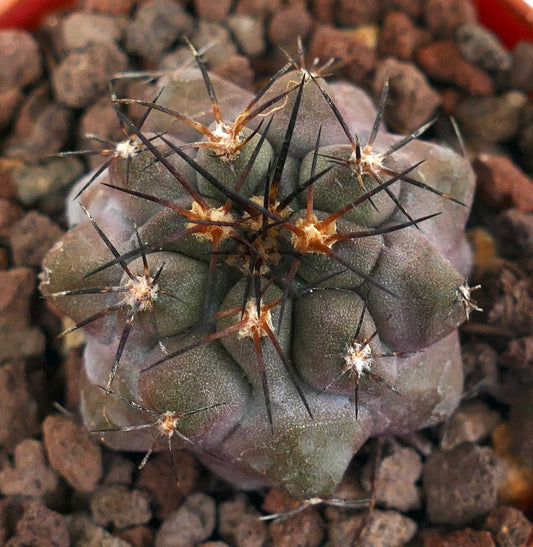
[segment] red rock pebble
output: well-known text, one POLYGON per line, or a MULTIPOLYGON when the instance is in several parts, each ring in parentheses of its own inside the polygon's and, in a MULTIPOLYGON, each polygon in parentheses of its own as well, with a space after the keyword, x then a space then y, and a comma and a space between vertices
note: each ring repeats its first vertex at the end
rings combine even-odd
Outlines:
POLYGON ((0 199, 0 238, 3 239, 9 236, 9 235, 12 230, 12 225, 22 216, 23 212, 21 208, 15 204, 8 200, 4 199, 0 199))
POLYGON ((155 533, 153 529, 146 526, 136 526, 128 529, 117 531, 114 535, 119 538, 128 542, 133 547, 152 547, 154 543, 155 533))
POLYGON ((44 448, 41 442, 34 439, 25 439, 15 447, 14 462, 0 471, 0 491, 4 496, 14 495, 38 497, 42 497, 55 491, 58 486, 58 476, 48 465, 45 460, 44 448))
POLYGON ((516 44, 512 52, 512 66, 509 77, 509 83, 510 87, 527 91, 533 91, 533 42, 520 41, 516 44))
POLYGON ((296 0, 273 13, 272 19, 270 21, 267 32, 269 38, 273 44, 282 46, 296 45, 296 37, 306 38, 312 27, 313 23, 311 15, 308 11, 303 1, 296 0))
POLYGON ((253 90, 254 78, 254 74, 250 64, 249 58, 241 55, 232 55, 226 62, 226 63, 218 65, 212 72, 227 80, 232 82, 244 89, 253 90))
POLYGON ((270 523, 268 530, 273 543, 277 547, 292 547, 296 545, 308 547, 318 547, 322 544, 325 526, 317 510, 313 509, 306 509, 306 510, 285 519, 276 520, 270 523))
POLYGON ((218 529, 218 533, 222 539, 231 545, 242 547, 260 547, 265 544, 267 537, 267 527, 265 522, 259 520, 259 513, 250 503, 246 495, 242 493, 238 493, 232 498, 219 504, 218 529))
POLYGON ((26 378, 24 361, 14 361, 3 363, 0 367, 0 446, 9 451, 13 450, 19 442, 38 433, 39 429, 37 409, 37 405, 33 397, 29 392, 26 378))
POLYGON ((69 484, 74 489, 83 492, 92 492, 96 487, 102 475, 102 458, 100 446, 94 442, 84 428, 62 415, 48 415, 42 424, 43 438, 50 464, 69 484))
POLYGON ((39 499, 27 500, 22 503, 22 514, 17 523, 16 528, 16 536, 10 539, 5 545, 7 547, 22 547, 26 546, 53 547, 68 547, 70 543, 69 535, 64 517, 60 514, 45 507, 39 499))
POLYGON ((392 130, 401 133, 411 133, 428 121, 434 114, 440 103, 440 96, 429 84, 425 76, 411 63, 388 58, 378 63, 373 83, 373 89, 375 96, 379 97, 383 88, 387 76, 390 88, 389 96, 395 96, 394 104, 390 107, 385 109, 384 117, 392 130))
POLYGON ((8 271, 0 272, 0 285, 3 289, 0 292, 0 330, 11 330, 24 329, 30 326, 30 301, 35 289, 36 280, 35 274, 31 269, 22 267, 18 268, 14 268, 8 271))
POLYGON ((418 28, 407 14, 401 11, 390 11, 385 16, 380 34, 378 47, 381 56, 385 56, 389 55, 397 58, 401 60, 411 60, 414 50, 430 41, 430 35, 418 28))
POLYGON ((98 488, 92 495, 90 504, 92 516, 95 523, 101 525, 106 526, 111 523, 115 528, 122 529, 133 526, 145 524, 150 521, 152 515, 150 509, 148 496, 139 490, 130 490, 125 485, 115 484, 98 488))
POLYGON ((327 26, 318 26, 313 33, 310 46, 309 55, 311 58, 318 57, 323 59, 336 58, 342 65, 341 71, 343 75, 355 83, 363 81, 375 67, 376 59, 376 51, 355 38, 348 31, 338 29, 327 26))
POLYGON ((504 256, 509 257, 533 257, 533 214, 524 212, 510 208, 499 214, 496 220, 496 225, 504 256))
POLYGON ((31 211, 26 214, 14 224, 9 238, 12 254, 13 262, 15 266, 29 266, 40 267, 43 259, 48 250, 56 243, 64 231, 47 216, 43 215, 36 211, 31 211))
POLYGON ((533 525, 520 510, 509 506, 501 506, 494 509, 486 518, 483 528, 490 532, 499 547, 512 547, 522 545, 526 545, 530 536, 533 531, 533 525))
POLYGON ((381 8, 379 0, 339 0, 336 10, 337 12, 337 23, 343 27, 354 27, 368 25, 377 23, 380 15, 380 10, 381 8))
POLYGON ((437 450, 430 455, 424 467, 423 476, 423 487, 426 497, 426 511, 431 522, 441 524, 463 525, 488 512, 496 505, 498 490, 506 476, 503 464, 499 461, 490 447, 483 447, 470 443, 465 443, 449 451, 437 450), (462 462, 459 467, 456 462, 462 462))
POLYGON ((232 0, 194 0, 194 5, 196 16, 200 18, 217 21, 224 22, 226 19, 233 2, 232 0))
POLYGON ((424 4, 424 16, 426 24, 431 33, 440 38, 449 38, 453 37, 456 28, 463 23, 468 22, 475 22, 477 19, 477 13, 474 4, 469 0, 427 0, 424 4))
POLYGON ((403 11, 409 15, 413 20, 417 20, 421 16, 423 9, 426 0, 387 0, 386 5, 393 9, 398 9, 403 11))
POLYGON ((91 11, 98 11, 118 15, 128 16, 137 0, 82 0, 81 6, 84 10, 91 11))
POLYGON ((124 53, 114 44, 92 44, 82 51, 75 51, 65 57, 52 73, 52 81, 57 100, 71 108, 82 108, 91 104, 108 92, 108 81, 110 76, 127 68, 128 60, 124 53))
POLYGON ((12 87, 2 91, 0 91, 0 132, 7 128, 22 101, 24 96, 21 90, 16 87, 12 87))
POLYGON ((215 529, 216 517, 216 506, 213 498, 202 492, 196 492, 189 495, 179 509, 174 512, 163 522, 156 535, 155 547, 188 547, 191 545, 196 544, 209 538, 215 529))
POLYGON ((466 90, 473 95, 492 95, 494 91, 493 81, 489 75, 482 69, 464 60, 454 42, 450 40, 434 42, 418 50, 415 55, 416 62, 430 77, 442 82, 452 83, 466 90))
POLYGON ((151 457, 141 471, 135 485, 137 489, 142 489, 148 491, 151 497, 151 502, 154 512, 159 519, 163 520, 179 507, 184 498, 196 488, 200 473, 199 466, 194 457, 186 451, 178 451, 173 454, 180 483, 177 485, 173 468, 170 464, 168 454, 162 453, 151 457))
POLYGON ((326 25, 334 25, 336 21, 336 7, 337 3, 336 0, 313 0, 311 3, 311 11, 315 20, 319 23, 326 25))
POLYGON ((478 189, 482 198, 486 204, 499 210, 508 207, 513 207, 525 212, 533 212, 533 180, 529 177, 507 157, 502 155, 481 154, 475 157, 473 164, 477 177, 478 189))
POLYGON ((22 87, 35 82, 39 79, 42 73, 41 57, 38 44, 34 37, 29 33, 23 30, 7 29, 2 29, 0 32, 0 65, 2 69, 0 72, 0 90, 3 91, 10 88, 17 87, 22 87))
POLYGON ((445 536, 437 535, 427 538, 424 542, 424 547, 497 547, 490 533, 485 531, 479 531, 468 528, 466 529, 449 534, 445 536))

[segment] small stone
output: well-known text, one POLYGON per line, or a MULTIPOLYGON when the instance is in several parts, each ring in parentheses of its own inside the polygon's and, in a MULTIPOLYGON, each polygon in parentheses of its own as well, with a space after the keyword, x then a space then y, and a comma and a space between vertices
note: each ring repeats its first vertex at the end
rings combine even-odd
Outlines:
POLYGON ((455 41, 461 54, 465 60, 487 70, 508 70, 511 66, 511 55, 497 36, 478 23, 464 23, 457 28, 455 36, 455 41))
POLYGON ((500 363, 508 368, 523 369, 533 369, 533 335, 513 339, 509 342, 506 349, 500 358, 500 363))
POLYGON ((59 158, 52 159, 43 164, 37 165, 22 165, 14 168, 11 172, 12 183, 15 186, 17 198, 25 205, 31 205, 66 188, 72 182, 83 174, 85 170, 82 160, 72 157, 59 158))
POLYGON ((488 392, 492 394, 496 392, 499 386, 498 381, 497 353, 489 344, 481 343, 474 343, 468 342, 462 348, 463 364, 465 379, 465 389, 467 392, 475 387, 482 392, 488 392))
POLYGON ((0 199, 0 238, 3 239, 8 237, 11 232, 13 224, 22 216, 23 212, 21 208, 17 205, 8 200, 4 199, 0 199))
POLYGON ((464 60, 456 44, 451 40, 434 42, 418 50, 415 55, 416 62, 431 78, 443 82, 452 83, 464 89, 473 95, 480 95, 484 96, 493 94, 494 88, 491 77, 482 69, 464 60))
POLYGON ((533 42, 520 41, 516 44, 512 52, 512 65, 509 77, 509 84, 511 88, 519 89, 528 92, 533 90, 533 42))
POLYGON ((501 506, 494 509, 486 518, 483 528, 492 533, 498 547, 512 547, 522 545, 526 545, 530 536, 533 531, 533 525, 520 510, 509 506, 501 506))
POLYGON ((390 9, 397 9, 402 11, 408 14, 413 20, 417 20, 422 14, 424 4, 426 0, 386 0, 385 5, 390 9))
POLYGON ((82 0, 80 7, 85 11, 89 12, 93 11, 97 11, 110 14, 127 16, 131 11, 136 1, 137 0, 82 0))
POLYGON ((263 20, 280 9, 281 0, 237 0, 237 4, 234 12, 240 14, 244 14, 256 17, 263 20))
POLYGON ((521 111, 527 100, 527 96, 521 92, 509 91, 499 96, 487 97, 468 97, 459 102, 455 113, 461 129, 465 134, 479 141, 484 141, 488 143, 495 143, 507 141, 516 136, 521 119, 521 111))
POLYGON ((337 3, 336 0, 313 0, 311 3, 311 12, 313 15, 315 20, 321 24, 333 26, 336 21, 336 7, 337 3))
POLYGON ((303 547, 319 547, 322 543, 324 535, 324 524, 318 512, 312 508, 304 511, 287 518, 273 521, 269 526, 269 534, 275 547, 291 547, 297 545, 303 547))
POLYGON ((154 544, 155 532, 153 529, 146 526, 136 526, 128 529, 116 531, 114 535, 126 541, 133 547, 150 547, 154 544))
POLYGON ((426 44, 430 39, 429 35, 417 27, 406 13, 399 11, 390 11, 385 16, 379 39, 379 51, 382 56, 391 56, 401 60, 409 60, 413 57, 413 52, 419 47, 426 44))
POLYGON ((111 523, 118 529, 122 529, 138 525, 146 524, 151 519, 152 515, 150 510, 148 497, 139 490, 129 490, 126 486, 119 484, 115 484, 98 488, 92 495, 90 506, 94 522, 101 525, 106 526, 111 523))
POLYGON ((0 91, 0 132, 7 128, 19 106, 23 100, 24 96, 20 88, 14 87, 13 87, 0 91))
POLYGON ((71 539, 72 545, 88 547, 132 547, 129 542, 112 535, 103 528, 94 524, 87 514, 83 513, 73 513, 66 517, 67 528, 71 539))
POLYGON ((116 18, 100 13, 93 13, 75 12, 65 17, 61 24, 62 47, 68 52, 77 49, 84 49, 92 43, 99 43, 103 44, 115 42, 118 43, 121 38, 122 32, 119 24, 116 18))
POLYGON ((229 544, 244 547, 259 547, 265 544, 268 536, 266 523, 259 520, 259 514, 255 508, 251 505, 246 496, 242 493, 238 493, 232 498, 219 504, 218 528, 218 532, 221 538, 229 544))
POLYGON ((256 57, 262 55, 266 49, 266 44, 264 27, 263 22, 256 18, 246 15, 237 14, 228 16, 227 23, 233 35, 238 46, 243 54, 250 57, 256 57))
POLYGON ((236 84, 241 88, 253 90, 254 74, 250 64, 249 58, 239 55, 233 55, 223 64, 218 65, 212 72, 216 74, 228 81, 230 81, 236 84))
POLYGON ((216 507, 214 499, 207 495, 201 492, 196 492, 188 496, 179 509, 172 513, 162 524, 156 535, 155 547, 186 547, 208 539, 215 529, 216 517, 216 507))
POLYGON ((0 446, 9 451, 13 450, 21 441, 38 433, 39 428, 37 403, 29 393, 25 370, 24 361, 4 362, 0 368, 0 446))
POLYGON ((376 63, 376 51, 351 36, 349 31, 334 28, 327 26, 320 25, 313 31, 309 54, 310 58, 320 57, 324 59, 335 58, 342 66, 341 72, 345 77, 354 82, 360 82, 364 80, 374 68, 376 63))
POLYGON ((9 331, 13 331, 19 329, 25 329, 31 325, 30 308, 30 302, 34 292, 36 280, 34 272, 28 268, 19 267, 21 268, 14 268, 8 271, 0 272, 0 285, 3 289, 0 292, 0 330, 9 331))
POLYGON ((212 69, 225 64, 230 57, 238 54, 236 47, 227 28, 219 23, 200 20, 192 39, 195 46, 198 50, 206 49, 205 53, 203 53, 202 58, 209 66, 212 69))
POLYGON ((305 2, 301 1, 295 1, 288 4, 275 12, 268 26, 267 34, 271 42, 276 45, 283 47, 296 45, 296 37, 306 38, 310 31, 313 23, 311 15, 306 9, 305 2))
POLYGON ((387 511, 375 510, 370 514, 370 518, 367 522, 367 513, 362 513, 349 518, 340 519, 331 525, 328 531, 330 544, 333 547, 341 547, 355 544, 359 547, 392 547, 405 544, 411 540, 416 533, 417 527, 415 521, 394 511, 387 511), (364 533, 360 536, 365 527, 364 533))
POLYGON ((440 96, 429 84, 425 76, 412 63, 401 61, 392 58, 388 58, 379 62, 375 73, 373 85, 374 94, 379 97, 385 82, 385 78, 389 77, 390 95, 395 97, 394 105, 385 109, 384 117, 392 130, 401 133, 411 133, 428 121, 434 114, 440 103, 440 96))
POLYGON ((226 21, 230 9, 232 5, 232 0, 194 0, 194 6, 196 15, 198 18, 222 22, 226 21))
POLYGON ((45 507, 39 499, 24 501, 22 504, 22 515, 18 520, 16 527, 16 536, 9 541, 6 545, 11 547, 20 546, 20 547, 34 545, 56 547, 68 547, 70 544, 70 540, 65 519, 62 515, 45 507))
MULTIPOLYGON (((171 0, 152 0, 142 4, 137 11, 135 17, 129 24, 127 28, 126 45, 128 52, 139 55, 143 58, 154 61, 177 40, 180 36, 192 33, 194 27, 192 17, 185 12, 181 5, 171 0)), ((196 47, 200 47, 196 42, 196 47)))
POLYGON ((342 27, 354 27, 378 23, 381 8, 379 0, 339 0, 337 7, 337 23, 342 27))
POLYGON ((0 363, 33 357, 43 355, 46 347, 46 340, 44 335, 40 328, 35 327, 33 328, 22 329, 16 330, 10 329, 6 331, 0 332, 0 363))
POLYGON ((449 451, 437 450, 430 455, 424 468, 423 477, 423 487, 426 497, 426 510, 431 523, 444 524, 463 525, 488 512, 496 505, 498 490, 505 477, 505 470, 503 465, 495 456, 492 450, 488 447, 480 447, 471 443, 465 443, 449 451), (462 462, 459 467, 456 462, 462 462))
POLYGON ((481 401, 465 402, 458 408, 445 424, 444 429, 444 434, 441 441, 440 446, 443 450, 448 450, 455 447, 464 442, 478 442, 487 437, 500 421, 499 414, 481 401))
POLYGON ((71 420, 61 415, 48 415, 42 424, 43 438, 50 464, 74 489, 83 492, 90 492, 94 491, 102 475, 102 457, 100 447, 90 437, 85 429, 71 420))
POLYGON ((12 254, 13 262, 15 266, 29 266, 40 267, 43 259, 47 252, 57 241, 63 233, 63 230, 46 216, 41 214, 36 211, 30 211, 15 223, 9 238, 12 254))
POLYGON ((199 464, 189 452, 183 451, 178 451, 173 453, 180 484, 176 485, 175 472, 170 464, 168 454, 158 454, 150 458, 146 464, 140 471, 135 486, 139 489, 149 492, 154 512, 158 519, 165 520, 179 507, 185 497, 189 495, 197 486, 200 474, 199 464))
POLYGON ((65 143, 68 137, 72 120, 72 112, 60 105, 51 101, 48 85, 43 85, 32 91, 20 109, 15 122, 13 135, 7 139, 5 152, 7 156, 20 158, 28 162, 34 163, 47 155, 58 152, 65 143))
POLYGON ((502 155, 480 154, 473 161, 473 166, 477 176, 478 191, 486 204, 497 209, 512 207, 525 212, 533 212, 533 180, 529 177, 507 157, 502 155))
POLYGON ((533 466, 533 437, 530 433, 533 423, 533 387, 524 388, 518 393, 517 393, 511 403, 509 426, 512 437, 512 445, 514 454, 523 460, 526 465, 533 466))
POLYGON ((15 449, 13 465, 9 465, 3 468, 0 472, 0 492, 6 496, 14 495, 38 497, 42 497, 55 491, 58 486, 58 476, 47 464, 45 460, 44 448, 41 442, 33 439, 26 439, 17 445, 15 449))
MULTIPOLYGON (((102 481, 103 485, 120 484, 128 486, 131 484, 132 477, 135 467, 134 463, 129 459, 116 452, 104 452, 104 477, 102 481)), ((78 353, 74 351, 70 353, 78 353)))
POLYGON ((461 24, 469 22, 475 22, 477 19, 477 13, 474 4, 469 0, 427 0, 424 4, 424 16, 426 24, 431 33, 438 38, 452 38, 456 30, 461 24))
MULTIPOLYGON (((396 447, 391 454, 383 458, 379 465, 377 473, 376 500, 388 508, 398 509, 404 512, 420 508, 421 504, 419 487, 415 486, 422 473, 422 461, 416 451, 410 448, 396 447)), ((369 491, 372 487, 371 478, 374 465, 366 465, 362 471, 361 482, 369 491)))
POLYGON ((455 547, 459 546, 464 547, 495 547, 496 545, 490 533, 483 531, 474 530, 470 528, 465 529, 443 536, 437 534, 424 540, 424 547, 455 547))
POLYGON ((22 30, 8 29, 2 29, 0 32, 0 65, 2 69, 0 73, 0 90, 2 91, 15 87, 23 87, 36 82, 41 77, 42 71, 42 65, 39 47, 37 42, 30 33, 22 30))
POLYGON ((498 229, 498 234, 505 256, 514 257, 533 257, 533 214, 524 212, 516 209, 509 209, 500 213, 496 220, 496 225, 498 229))
POLYGON ((115 45, 111 43, 105 44, 92 43, 86 49, 68 54, 55 69, 52 74, 52 82, 58 101, 72 108, 82 108, 94 102, 101 96, 108 92, 108 83, 110 76, 127 68, 128 60, 125 54, 115 45))

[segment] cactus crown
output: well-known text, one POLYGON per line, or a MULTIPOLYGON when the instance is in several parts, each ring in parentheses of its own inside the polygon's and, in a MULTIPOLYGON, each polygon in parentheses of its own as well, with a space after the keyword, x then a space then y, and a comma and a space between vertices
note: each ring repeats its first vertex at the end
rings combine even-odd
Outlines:
POLYGON ((451 151, 416 140, 429 124, 405 138, 379 133, 388 92, 385 85, 376 114, 360 106, 370 102, 355 86, 351 105, 336 99, 337 88, 327 85, 315 65, 308 70, 301 59, 289 61, 254 97, 209 73, 195 47, 190 46, 199 68, 174 74, 163 88, 154 83, 154 100, 114 98, 117 115, 127 139, 103 151, 110 158, 82 183, 78 192, 86 215, 47 256, 41 291, 77 322, 68 332, 84 325, 87 335, 82 413, 89 427, 103 434, 107 443, 118 448, 148 450, 143 464, 155 445, 147 429, 196 452, 205 463, 242 487, 268 481, 301 498, 330 498, 352 455, 370 435, 408 431, 443 419, 454 409, 461 389, 461 366, 456 329, 477 307, 464 277, 469 265, 463 230, 472 196, 473 176, 467 163, 451 151), (127 104, 146 109, 137 125, 121 111, 127 104), (139 424, 132 410, 146 413, 153 421, 139 424), (212 111, 212 124, 189 113, 212 111), (103 428, 102 406, 113 427, 103 428))

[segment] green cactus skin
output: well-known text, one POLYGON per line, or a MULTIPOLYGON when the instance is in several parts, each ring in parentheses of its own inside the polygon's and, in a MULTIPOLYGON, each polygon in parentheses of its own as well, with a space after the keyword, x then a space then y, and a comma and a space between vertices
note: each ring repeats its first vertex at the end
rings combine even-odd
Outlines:
POLYGON ((255 96, 207 72, 196 54, 200 69, 185 69, 152 86, 155 103, 133 99, 119 100, 118 115, 130 135, 129 148, 119 144, 107 169, 80 182, 81 200, 88 214, 69 204, 73 226, 44 260, 41 291, 60 310, 86 329, 86 341, 81 411, 88 429, 98 432, 113 449, 149 451, 170 447, 191 449, 207 465, 240 488, 274 485, 301 499, 331 497, 354 454, 370 436, 406 433, 444 420, 456 407, 462 390, 462 366, 456 329, 476 307, 465 279, 472 261, 463 233, 474 189, 474 176, 466 160, 441 146, 378 131, 387 92, 377 113, 366 95, 351 84, 327 82, 291 62, 255 96), (141 131, 119 111, 126 103, 147 108, 141 131))

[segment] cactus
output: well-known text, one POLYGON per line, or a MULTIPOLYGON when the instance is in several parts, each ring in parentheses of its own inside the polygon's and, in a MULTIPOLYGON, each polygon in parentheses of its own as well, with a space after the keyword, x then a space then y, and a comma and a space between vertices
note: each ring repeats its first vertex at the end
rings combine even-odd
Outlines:
POLYGON ((463 232, 473 193, 474 177, 467 161, 447 148, 417 140, 423 129, 404 138, 379 129, 387 97, 386 87, 376 110, 366 93, 346 82, 327 84, 320 74, 291 59, 255 96, 209 73, 193 47, 198 68, 186 68, 152 84, 153 98, 115 99, 116 109, 127 139, 106 151, 110 160, 73 190, 83 207, 71 205, 73 226, 44 260, 41 290, 53 305, 75 321, 70 331, 84 326, 86 335, 81 411, 86 425, 114 449, 146 451, 165 449, 190 448, 205 464, 242 489, 271 484, 299 498, 331 497, 353 455, 370 436, 405 433, 442 421, 454 410, 462 390, 462 365, 456 328, 477 308, 466 280, 471 258, 463 232), (129 104, 145 113, 136 125, 122 112, 129 104))

